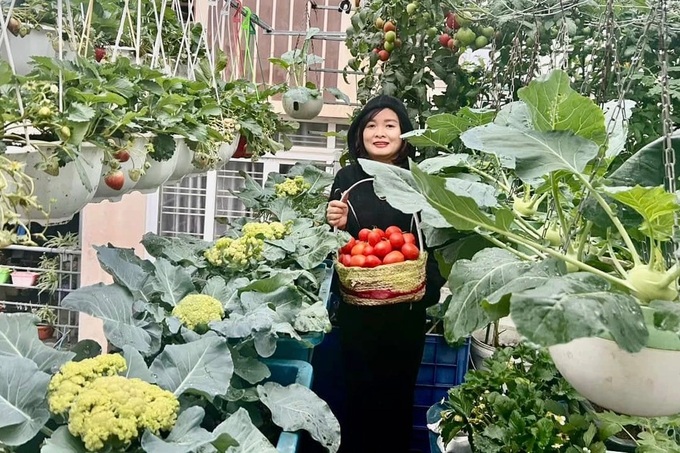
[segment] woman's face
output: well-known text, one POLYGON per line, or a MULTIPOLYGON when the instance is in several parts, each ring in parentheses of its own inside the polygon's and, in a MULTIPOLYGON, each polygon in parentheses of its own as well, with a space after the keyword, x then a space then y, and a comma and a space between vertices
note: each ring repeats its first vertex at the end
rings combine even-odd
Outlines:
POLYGON ((364 146, 370 159, 385 163, 392 163, 398 154, 402 146, 403 140, 400 138, 401 132, 399 120, 397 115, 392 109, 384 108, 376 114, 376 116, 367 123, 363 131, 363 140, 364 146))

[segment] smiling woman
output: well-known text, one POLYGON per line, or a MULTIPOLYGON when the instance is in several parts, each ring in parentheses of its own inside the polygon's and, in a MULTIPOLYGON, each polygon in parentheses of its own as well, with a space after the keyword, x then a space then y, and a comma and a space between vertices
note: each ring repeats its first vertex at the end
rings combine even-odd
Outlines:
POLYGON ((363 141, 369 158, 373 160, 389 164, 397 157, 405 142, 400 138, 401 130, 397 113, 390 109, 383 109, 378 111, 373 115, 369 116, 369 120, 363 131, 363 141))

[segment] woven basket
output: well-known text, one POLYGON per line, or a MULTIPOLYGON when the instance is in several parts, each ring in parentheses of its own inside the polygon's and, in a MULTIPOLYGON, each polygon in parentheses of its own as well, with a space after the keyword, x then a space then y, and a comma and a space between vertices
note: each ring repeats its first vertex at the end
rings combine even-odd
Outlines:
POLYGON ((425 295, 425 286, 427 253, 422 251, 417 260, 409 260, 399 263, 385 264, 372 268, 351 267, 345 266, 336 260, 335 268, 339 278, 340 288, 343 298, 347 303, 370 306, 395 304, 405 302, 412 302, 420 300, 425 295))
MULTIPOLYGON (((335 266, 340 285, 340 290, 344 300, 348 303, 356 305, 374 306, 419 301, 425 295, 427 251, 421 250, 417 260, 407 260, 399 263, 385 264, 372 268, 352 267, 345 266, 336 259, 335 266)), ((362 183, 373 181, 371 177, 356 183, 343 193, 341 200, 347 202, 350 190, 362 183)), ((414 218, 419 244, 423 244, 422 232, 419 225, 418 216, 414 215, 414 218)))

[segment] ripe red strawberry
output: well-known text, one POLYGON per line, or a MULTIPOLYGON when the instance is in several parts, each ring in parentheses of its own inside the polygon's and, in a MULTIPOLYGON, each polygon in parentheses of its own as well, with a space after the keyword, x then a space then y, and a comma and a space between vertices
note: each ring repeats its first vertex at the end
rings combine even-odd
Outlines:
POLYGON ((125 177, 123 172, 119 169, 117 170, 112 170, 107 173, 104 180, 107 185, 114 190, 120 190, 123 186, 125 181, 125 177))
POLYGON ((121 163, 126 162, 129 160, 130 156, 129 152, 124 149, 122 149, 116 152, 115 152, 113 156, 121 163))
POLYGON ((106 55, 106 51, 104 48, 100 47, 96 47, 94 51, 95 60, 98 62, 100 62, 106 55))

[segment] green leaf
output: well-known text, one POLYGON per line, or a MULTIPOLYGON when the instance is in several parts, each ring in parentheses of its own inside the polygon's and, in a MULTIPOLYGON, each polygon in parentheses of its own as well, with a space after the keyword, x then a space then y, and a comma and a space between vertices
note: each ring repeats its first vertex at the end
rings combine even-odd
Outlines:
POLYGON ((466 131, 461 137, 464 144, 469 148, 512 158, 516 160, 515 170, 519 177, 530 182, 548 175, 551 171, 564 170, 574 173, 581 174, 589 161, 596 157, 599 149, 595 143, 568 132, 549 132, 525 131, 489 124, 466 131))
POLYGON ((269 442, 267 438, 253 423, 249 415, 247 410, 241 407, 214 429, 213 433, 227 433, 239 443, 238 450, 239 453, 278 453, 278 450, 269 442))
POLYGON ((19 446, 31 440, 40 430, 50 418, 46 399, 47 389, 51 376, 41 371, 33 361, 22 357, 3 357, 0 369, 0 444, 11 446, 19 446))
POLYGON ((88 453, 88 452, 80 438, 72 435, 68 429, 68 426, 63 425, 56 429, 51 436, 46 439, 44 445, 39 452, 43 453, 88 453))
POLYGON ((444 130, 445 129, 436 130, 427 128, 429 129, 417 129, 404 133, 401 137, 415 147, 420 148, 434 147, 439 148, 448 149, 448 145, 458 136, 455 132, 444 130))
POLYGON ((125 78, 119 77, 110 79, 102 88, 107 90, 112 91, 126 98, 130 98, 135 94, 136 85, 131 81, 125 78))
POLYGON ((672 238, 675 221, 675 214, 680 208, 675 194, 667 192, 663 186, 657 187, 646 187, 636 186, 631 188, 607 188, 606 190, 609 195, 616 200, 632 208, 643 217, 643 222, 639 229, 647 236, 659 241, 666 241, 672 238))
MULTIPOLYGON (((664 186, 666 178, 666 172, 664 162, 664 147, 665 137, 660 137, 642 148, 630 157, 619 167, 607 177, 608 183, 613 186, 625 186, 632 187, 638 185, 645 187, 649 187, 664 186)), ((680 155, 680 130, 676 130, 671 135, 671 142, 672 152, 676 155, 680 155)), ((680 159, 675 159, 674 171, 675 175, 680 175, 680 159)))
POLYGON ((311 436, 332 453, 337 452, 340 444, 340 426, 338 421, 331 411, 327 403, 317 396, 311 389, 299 384, 292 384, 285 387, 275 382, 268 382, 257 387, 258 394, 262 402, 270 409, 274 423, 287 431, 293 432, 303 429, 307 431, 311 436))
POLYGON ((224 304, 232 297, 232 294, 227 287, 225 279, 219 276, 213 276, 207 280, 206 284, 202 290, 201 294, 205 294, 213 297, 218 300, 224 304))
POLYGON ((513 294, 511 298, 511 315, 519 332, 533 342, 542 346, 566 343, 577 338, 610 334, 621 348, 630 352, 636 352, 646 345, 649 334, 644 323, 641 310, 635 298, 627 294, 618 291, 607 281, 591 273, 580 272, 548 279, 543 286, 513 294))
POLYGON ((286 177, 302 176, 305 182, 310 185, 308 192, 313 193, 322 192, 332 184, 334 179, 332 174, 320 169, 313 165, 309 164, 302 164, 298 163, 286 173, 286 177))
POLYGON ((495 295, 493 302, 500 300, 500 296, 505 295, 500 290, 529 271, 532 266, 529 262, 520 261, 516 256, 504 250, 496 248, 488 248, 480 251, 470 260, 459 260, 453 266, 448 278, 448 287, 452 289, 452 297, 444 317, 445 337, 448 342, 453 342, 483 327, 493 320, 483 308, 482 303, 490 296, 495 295))
POLYGON ((636 103, 630 100, 623 100, 619 107, 619 101, 611 101, 604 104, 603 109, 608 138, 607 147, 605 153, 605 157, 612 159, 621 153, 625 148, 628 132, 628 123, 631 117, 633 109, 636 103))
POLYGON ((350 104, 350 100, 349 96, 341 91, 337 88, 333 87, 329 87, 325 89, 327 91, 335 97, 336 99, 340 100, 345 104, 349 105, 350 104))
POLYGON ((532 80, 529 85, 518 90, 518 97, 527 104, 531 114, 535 128, 539 131, 569 131, 587 140, 594 142, 598 148, 604 144, 606 139, 606 131, 603 111, 590 99, 581 95, 570 87, 570 82, 568 74, 561 70, 555 70, 545 76, 532 80))
POLYGON ((498 113, 493 121, 496 125, 521 130, 528 130, 533 129, 531 113, 527 104, 520 101, 514 101, 503 106, 498 113))
POLYGON ((157 376, 157 382, 159 386, 172 392, 177 396, 187 392, 194 392, 204 395, 211 400, 218 395, 225 395, 230 386, 230 382, 234 369, 230 351, 226 342, 223 338, 212 336, 181 345, 168 345, 154 360, 150 367, 150 371, 157 376))
POLYGON ((417 165, 412 163, 411 170, 420 191, 426 198, 429 204, 435 208, 446 220, 449 224, 458 230, 464 231, 473 230, 479 227, 494 227, 493 221, 484 213, 480 210, 474 200, 470 197, 457 195, 446 189, 446 179, 436 176, 429 175, 423 172, 417 165))
POLYGON ((141 444, 144 451, 150 453, 183 453, 197 451, 203 451, 202 447, 209 445, 218 445, 219 449, 216 451, 224 452, 231 447, 235 447, 239 444, 227 432, 215 433, 211 433, 200 426, 205 415, 205 410, 201 407, 197 406, 193 406, 186 409, 179 414, 177 421, 172 430, 165 440, 160 438, 149 431, 145 431, 141 440, 141 444))
POLYGON ((165 237, 152 233, 146 233, 141 242, 149 254, 156 258, 164 257, 175 263, 202 268, 206 267, 206 262, 202 255, 203 251, 211 247, 211 243, 194 237, 189 235, 180 235, 176 237, 165 237))
POLYGON ((152 263, 137 256, 132 248, 128 249, 114 247, 110 244, 107 246, 94 246, 97 254, 97 258, 103 270, 112 276, 115 283, 125 287, 138 299, 148 301, 151 295, 144 292, 145 285, 154 268, 152 263))
POLYGON ((160 299, 174 307, 187 294, 195 291, 193 281, 190 274, 184 268, 174 265, 169 261, 163 258, 159 258, 154 262, 155 274, 152 283, 153 289, 160 293, 160 299))
POLYGON ((159 323, 135 317, 135 301, 128 291, 121 286, 115 284, 109 285, 99 284, 80 288, 68 294, 62 301, 62 307, 86 313, 102 320, 106 339, 115 346, 122 349, 125 345, 129 345, 146 356, 156 353, 160 347, 162 328, 159 323))
POLYGON ((130 345, 125 345, 122 349, 124 358, 125 358, 127 366, 124 376, 128 378, 137 378, 150 383, 156 383, 156 379, 150 371, 142 355, 130 345))
POLYGON ((391 206, 407 214, 412 214, 420 211, 427 202, 425 198, 418 189, 418 185, 409 171, 394 165, 390 165, 366 159, 359 159, 358 161, 364 171, 375 178, 372 183, 363 183, 364 185, 373 184, 374 191, 378 197, 385 198, 391 206))
POLYGON ((680 305, 674 302, 655 300, 650 303, 650 307, 654 309, 653 321, 656 328, 663 330, 674 332, 680 337, 680 305))
POLYGON ((51 347, 45 345, 38 337, 36 323, 38 318, 31 314, 12 314, 0 313, 0 362, 8 358, 16 357, 29 359, 35 363, 39 370, 50 373, 72 359, 76 355, 71 352, 58 351, 51 347))
POLYGON ((94 109, 86 105, 74 102, 69 105, 67 110, 65 113, 66 119, 71 122, 78 123, 87 123, 95 117, 96 113, 94 109))
POLYGON ((466 167, 470 164, 471 156, 467 154, 447 154, 447 155, 430 158, 423 161, 419 164, 421 170, 429 174, 434 174, 444 169, 452 167, 466 167))

